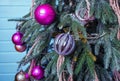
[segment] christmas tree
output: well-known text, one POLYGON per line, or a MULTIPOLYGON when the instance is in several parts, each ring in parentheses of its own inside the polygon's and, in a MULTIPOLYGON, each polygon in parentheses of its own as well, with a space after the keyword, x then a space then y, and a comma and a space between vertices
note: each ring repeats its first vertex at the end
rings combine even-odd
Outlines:
POLYGON ((16 28, 17 32, 12 36, 12 40, 15 45, 15 47, 18 52, 22 52, 26 50, 26 54, 23 59, 19 62, 18 71, 20 71, 16 74, 15 79, 15 81, 120 81, 120 25, 120 1, 118 0, 32 0, 32 5, 29 13, 19 19, 11 19, 8 21, 17 21, 18 23, 16 28), (30 66, 24 71, 20 70, 20 67, 25 67, 23 66, 27 64, 30 63, 30 66))

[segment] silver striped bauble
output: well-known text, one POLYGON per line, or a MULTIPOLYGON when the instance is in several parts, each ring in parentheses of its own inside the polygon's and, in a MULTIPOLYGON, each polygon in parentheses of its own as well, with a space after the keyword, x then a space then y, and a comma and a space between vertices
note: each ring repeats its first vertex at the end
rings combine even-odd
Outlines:
POLYGON ((68 34, 64 33, 63 33, 58 35, 57 35, 54 42, 54 49, 58 54, 63 55, 68 55, 72 53, 75 47, 75 42, 73 38, 70 34, 66 33, 68 34))

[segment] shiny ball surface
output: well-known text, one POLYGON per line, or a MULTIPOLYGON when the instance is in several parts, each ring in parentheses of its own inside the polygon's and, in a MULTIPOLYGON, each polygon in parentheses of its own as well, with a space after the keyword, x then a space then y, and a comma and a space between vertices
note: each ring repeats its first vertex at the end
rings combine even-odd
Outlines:
POLYGON ((27 79, 31 78, 30 77, 28 73, 25 73, 25 78, 27 79))
POLYGON ((24 45, 15 45, 15 47, 16 51, 20 52, 24 52, 26 50, 26 46, 24 45))
POLYGON ((35 79, 39 80, 43 78, 44 76, 44 69, 40 66, 34 66, 32 69, 31 74, 35 79))
POLYGON ((23 44, 22 40, 23 34, 20 32, 18 31, 12 35, 12 41, 15 45, 19 45, 23 44))
POLYGON ((69 34, 62 33, 62 34, 57 35, 54 42, 54 50, 60 55, 68 55, 72 53, 75 47, 75 42, 72 36, 69 34))
POLYGON ((15 81, 27 81, 27 79, 25 77, 25 73, 22 71, 18 72, 15 76, 15 81))
POLYGON ((48 25, 52 24, 55 19, 56 14, 54 8, 49 4, 41 4, 43 5, 39 5, 35 10, 34 15, 37 22, 42 25, 48 25))

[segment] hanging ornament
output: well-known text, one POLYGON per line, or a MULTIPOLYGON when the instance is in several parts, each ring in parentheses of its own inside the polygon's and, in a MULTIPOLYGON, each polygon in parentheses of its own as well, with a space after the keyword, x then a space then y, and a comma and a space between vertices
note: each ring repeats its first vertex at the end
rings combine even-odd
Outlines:
POLYGON ((40 66, 34 66, 32 69, 31 74, 34 78, 38 80, 43 78, 44 76, 44 71, 42 67, 40 66))
POLYGON ((12 38, 12 42, 16 45, 20 45, 23 44, 22 40, 23 34, 21 32, 17 31, 17 32, 13 34, 12 38))
POLYGON ((58 54, 63 55, 68 55, 73 52, 73 51, 75 47, 75 42, 73 38, 70 34, 66 33, 68 34, 63 33, 61 34, 60 34, 57 36, 56 37, 54 43, 54 49, 58 54))
POLYGON ((23 72, 22 70, 16 74, 15 77, 15 81, 28 81, 25 76, 25 72, 23 72))
POLYGON ((15 47, 16 51, 20 52, 24 52, 26 50, 26 46, 23 44, 21 45, 15 45, 15 47))
POLYGON ((25 77, 26 79, 30 79, 30 77, 28 73, 25 73, 25 77))
POLYGON ((52 24, 55 19, 56 14, 54 8, 49 4, 41 4, 43 5, 39 5, 35 10, 34 14, 36 21, 42 25, 48 25, 52 24))

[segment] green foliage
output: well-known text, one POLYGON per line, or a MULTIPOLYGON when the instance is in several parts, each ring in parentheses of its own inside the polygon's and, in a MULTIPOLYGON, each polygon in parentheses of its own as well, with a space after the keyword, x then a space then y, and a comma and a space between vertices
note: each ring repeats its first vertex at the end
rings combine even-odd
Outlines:
POLYGON ((102 67, 97 65, 95 68, 95 70, 99 80, 102 81, 113 81, 111 76, 109 72, 107 70, 102 67))
POLYGON ((91 0, 95 2, 90 2, 94 5, 91 6, 91 14, 95 14, 95 17, 99 19, 101 19, 101 20, 104 24, 111 23, 116 23, 117 22, 116 18, 117 20, 116 16, 113 11, 112 8, 111 8, 109 3, 105 0, 91 0))
POLYGON ((119 59, 120 61, 120 53, 116 48, 112 47, 113 55, 112 56, 111 65, 111 69, 114 70, 115 69, 120 70, 119 59))
POLYGON ((109 35, 107 35, 105 40, 104 41, 104 49, 105 53, 104 60, 104 66, 107 70, 108 69, 110 62, 110 61, 112 57, 112 53, 111 49, 112 51, 111 47, 112 49, 111 43, 109 39, 109 35))
POLYGON ((87 61, 87 66, 89 70, 91 75, 94 76, 94 63, 93 59, 89 54, 88 52, 86 59, 87 57, 86 63, 87 61))
POLYGON ((56 71, 54 70, 57 70, 52 68, 52 67, 56 68, 56 66, 52 66, 57 64, 58 55, 54 53, 52 55, 51 53, 52 59, 48 61, 50 61, 46 67, 45 72, 45 77, 48 77, 50 73, 53 73, 53 75, 56 71), (54 54, 54 57, 53 55, 54 54), (51 71, 52 71, 53 72, 51 72, 51 71))
POLYGON ((82 54, 80 58, 78 58, 78 60, 75 70, 75 74, 78 75, 78 74, 82 68, 85 61, 86 55, 87 54, 82 54))
MULTIPOLYGON (((35 0, 35 5, 33 9, 35 9, 38 5, 46 3, 51 4, 54 8, 56 12, 57 15, 55 21, 50 25, 41 25, 36 22, 35 19, 30 17, 30 12, 24 16, 23 17, 22 19, 11 19, 11 21, 15 20, 16 21, 23 21, 18 29, 23 33, 24 33, 23 41, 25 42, 28 47, 27 50, 28 48, 27 54, 30 50, 36 41, 36 39, 40 37, 40 38, 37 43, 32 50, 30 55, 26 58, 26 56, 22 58, 22 59, 19 63, 19 68, 24 65, 25 65, 33 59, 36 59, 38 64, 39 64, 45 68, 45 77, 38 81, 58 81, 56 66, 59 55, 54 52, 53 47, 49 47, 51 39, 55 39, 56 34, 54 37, 52 33, 57 32, 57 34, 69 32, 73 37, 75 40, 75 44, 76 46, 74 50, 71 55, 65 56, 65 60, 60 69, 60 73, 64 70, 66 74, 66 76, 65 74, 66 81, 69 76, 69 75, 73 75, 74 80, 77 81, 93 81, 95 77, 95 71, 99 79, 99 81, 113 81, 111 76, 110 75, 111 72, 116 69, 116 70, 120 71, 120 42, 117 38, 116 34, 117 34, 118 25, 117 18, 110 5, 108 0, 88 0, 90 3, 90 16, 94 16, 98 21, 99 23, 97 27, 99 32, 95 33, 99 36, 104 32, 106 33, 105 35, 99 38, 95 37, 91 35, 88 35, 86 29, 91 29, 89 28, 85 28, 83 22, 89 23, 87 22, 91 21, 89 19, 84 21, 79 20, 75 15, 75 12, 79 12, 79 16, 83 18, 85 16, 86 12, 87 5, 85 0, 35 0), (74 67, 75 68, 71 68, 72 62, 74 67), (97 62, 95 62, 94 58, 97 58, 97 62), (87 40, 89 36, 92 39, 87 40), (98 62, 102 60, 104 60, 102 62, 98 63, 98 62), (66 31, 63 29, 67 27, 66 31), (94 47, 90 46, 94 44, 94 47), (84 39, 85 41, 81 40, 84 39), (102 55, 100 54, 103 53, 102 55)), ((27 72, 29 68, 28 66, 27 70, 27 72)))
POLYGON ((72 75, 73 74, 73 70, 71 66, 71 62, 70 58, 66 58, 66 67, 70 75, 71 74, 72 75))

